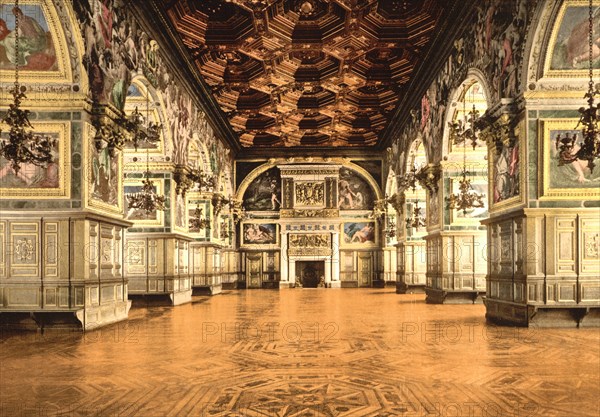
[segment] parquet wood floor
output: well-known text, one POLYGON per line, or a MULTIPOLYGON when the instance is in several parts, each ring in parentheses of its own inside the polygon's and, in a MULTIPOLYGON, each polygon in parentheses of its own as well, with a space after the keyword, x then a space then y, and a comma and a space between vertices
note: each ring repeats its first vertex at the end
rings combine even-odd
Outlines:
POLYGON ((426 305, 423 295, 396 295, 393 289, 338 290, 324 289, 277 290, 233 291, 211 298, 199 297, 191 304, 170 308, 132 309, 129 321, 81 335, 54 331, 43 334, 3 333, 0 345, 0 417, 47 416, 160 417, 164 416, 339 417, 530 416, 551 417, 600 416, 600 329, 529 329, 491 326, 485 323, 483 305, 426 305))

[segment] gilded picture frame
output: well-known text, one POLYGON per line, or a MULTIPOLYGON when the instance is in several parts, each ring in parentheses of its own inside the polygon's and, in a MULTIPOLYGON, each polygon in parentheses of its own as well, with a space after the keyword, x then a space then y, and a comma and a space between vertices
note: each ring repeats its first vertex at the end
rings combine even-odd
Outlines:
MULTIPOLYGON (((124 198, 125 220, 132 221, 135 225, 132 227, 149 226, 164 226, 165 211, 169 210, 157 210, 153 213, 147 215, 138 210, 128 208, 127 199, 127 194, 140 191, 142 185, 142 179, 128 179, 123 182, 124 192, 124 198)), ((158 195, 164 195, 164 184, 162 179, 151 178, 154 184, 155 190, 158 195)), ((165 205, 170 206, 168 200, 165 205)))
MULTIPOLYGON (((526 200, 527 172, 525 171, 529 165, 527 159, 525 138, 521 133, 517 140, 518 147, 517 152, 519 162, 517 184, 519 191, 516 195, 497 201, 495 199, 496 188, 501 187, 496 183, 502 181, 497 177, 498 171, 497 166, 499 162, 498 160, 502 155, 497 153, 495 144, 491 143, 488 147, 488 189, 487 193, 488 197, 488 201, 489 213, 496 213, 511 208, 525 204, 526 200)), ((519 124, 519 132, 525 132, 525 122, 523 119, 519 124)), ((505 143, 502 152, 511 150, 505 143)))
MULTIPOLYGON (((541 160, 538 166, 538 192, 541 200, 567 200, 575 198, 580 199, 595 199, 600 198, 600 170, 596 168, 592 173, 589 168, 587 161, 583 161, 576 158, 571 162, 560 165, 558 157, 559 150, 556 140, 558 134, 577 134, 576 146, 571 152, 575 154, 581 141, 581 131, 575 129, 579 119, 570 118, 570 119, 541 119, 538 133, 538 152, 541 160)), ((600 165, 598 158, 595 162, 600 165)))
MULTIPOLYGON (((471 180, 471 185, 474 191, 479 194, 484 194, 484 207, 468 209, 466 214, 461 210, 453 209, 449 209, 449 218, 450 224, 467 225, 479 225, 480 221, 488 217, 489 215, 489 188, 487 179, 476 177, 471 180)), ((450 192, 456 195, 459 191, 459 183, 462 178, 450 178, 450 192)))
MULTIPOLYGON (((31 70, 27 69, 27 66, 22 65, 20 76, 21 82, 38 84, 49 83, 58 83, 73 82, 73 70, 69 64, 69 49, 68 42, 65 36, 65 31, 61 23, 61 18, 54 7, 49 7, 48 3, 44 1, 32 0, 20 0, 20 7, 27 18, 35 20, 38 25, 47 31, 47 35, 50 36, 56 61, 56 69, 48 70, 41 70, 37 69, 31 70)), ((0 18, 8 22, 9 30, 14 30, 12 10, 15 5, 14 1, 4 2, 0 10, 0 18)), ((14 77, 14 69, 10 68, 0 69, 0 77, 4 80, 14 77)), ((28 100, 37 99, 38 94, 44 94, 33 89, 28 92, 28 100)), ((73 16, 69 16, 70 19, 69 24, 76 28, 77 22, 73 16)), ((30 51, 30 56, 35 56, 35 51, 30 51)))
MULTIPOLYGON (((588 44, 589 4, 588 0, 565 0, 560 7, 553 26, 544 62, 544 77, 561 78, 584 78, 588 76, 589 57, 588 44), (575 30, 578 25, 584 25, 586 30, 580 31, 575 30), (585 40, 575 37, 585 35, 585 40)), ((594 77, 598 77, 600 73, 598 65, 599 56, 594 59, 594 77)), ((593 7, 600 7, 600 1, 594 0, 593 7)), ((598 17, 594 16, 594 25, 598 26, 598 17)))
POLYGON ((84 155, 85 167, 83 168, 84 176, 82 180, 85 184, 84 188, 85 206, 90 208, 112 213, 116 215, 122 215, 124 211, 123 184, 123 153, 119 152, 114 157, 110 158, 106 155, 107 149, 100 151, 96 150, 93 139, 96 132, 93 126, 89 123, 85 123, 84 132, 84 143, 88 143, 84 148, 84 155), (99 161, 105 161, 113 167, 109 171, 108 178, 99 174, 98 167, 103 164, 99 161), (116 182, 116 199, 107 198, 101 190, 108 189, 112 190, 116 182), (102 181, 107 179, 105 188, 102 185, 102 181))
POLYGON ((198 239, 210 239, 210 231, 212 230, 214 222, 211 219, 211 224, 209 228, 199 229, 194 229, 189 227, 189 221, 198 206, 202 211, 204 218, 211 218, 212 213, 211 210, 211 201, 201 198, 199 194, 195 193, 191 195, 188 192, 187 199, 187 212, 186 223, 188 230, 189 234, 193 236, 198 239))
POLYGON ((340 246, 344 248, 370 248, 378 246, 379 242, 379 231, 378 222, 366 219, 358 219, 354 220, 345 220, 342 225, 340 239, 340 246))
POLYGON ((442 198, 443 193, 441 189, 437 189, 436 191, 432 192, 428 190, 426 193, 426 208, 425 212, 426 218, 425 218, 427 226, 426 225, 427 230, 435 229, 440 228, 443 220, 443 212, 445 205, 443 205, 442 198), (437 208, 437 213, 434 212, 437 208))
MULTIPOLYGON (((9 199, 36 199, 40 200, 55 199, 71 199, 71 180, 72 176, 71 151, 71 131, 69 122, 32 122, 33 131, 38 134, 47 134, 57 140, 57 145, 54 151, 54 161, 46 167, 38 167, 32 164, 22 164, 18 174, 15 174, 7 160, 0 160, 0 198, 9 199), (25 186, 28 182, 32 186, 25 186)), ((7 135, 8 129, 7 125, 2 125, 2 136, 7 135)))
POLYGON ((271 223, 267 221, 249 221, 245 222, 242 222, 240 226, 240 239, 242 247, 268 247, 279 246, 280 240, 279 225, 276 223, 271 223))

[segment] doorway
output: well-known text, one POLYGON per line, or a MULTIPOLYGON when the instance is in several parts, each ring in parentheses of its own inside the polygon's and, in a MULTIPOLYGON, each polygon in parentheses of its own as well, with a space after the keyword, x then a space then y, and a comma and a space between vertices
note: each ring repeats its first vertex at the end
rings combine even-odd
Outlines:
POLYGON ((320 286, 324 286, 324 281, 325 261, 296 261, 296 273, 298 278, 297 281, 299 280, 304 288, 316 288, 320 286))

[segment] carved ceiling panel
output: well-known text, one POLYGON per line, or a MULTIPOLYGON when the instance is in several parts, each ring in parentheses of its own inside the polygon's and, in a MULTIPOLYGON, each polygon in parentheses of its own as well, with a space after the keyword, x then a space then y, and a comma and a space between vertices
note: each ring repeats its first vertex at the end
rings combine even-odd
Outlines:
POLYGON ((334 147, 375 145, 394 112, 413 73, 426 51, 447 0, 177 0, 168 4, 167 14, 207 84, 238 135, 242 146, 317 146, 334 147))

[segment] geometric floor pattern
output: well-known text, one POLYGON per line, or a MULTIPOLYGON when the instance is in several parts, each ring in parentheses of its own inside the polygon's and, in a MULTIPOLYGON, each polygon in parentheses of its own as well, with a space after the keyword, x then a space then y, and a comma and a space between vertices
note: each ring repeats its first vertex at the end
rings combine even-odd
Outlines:
POLYGON ((397 295, 393 289, 316 289, 230 291, 214 297, 197 297, 192 304, 169 308, 161 307, 132 309, 128 321, 83 334, 53 331, 42 334, 4 332, 0 339, 0 417, 40 416, 177 417, 181 416, 246 417, 438 417, 453 416, 478 417, 498 416, 583 417, 600 416, 600 329, 547 329, 500 327, 485 323, 483 305, 426 305, 422 295, 397 295))

